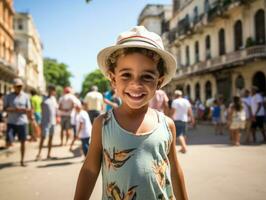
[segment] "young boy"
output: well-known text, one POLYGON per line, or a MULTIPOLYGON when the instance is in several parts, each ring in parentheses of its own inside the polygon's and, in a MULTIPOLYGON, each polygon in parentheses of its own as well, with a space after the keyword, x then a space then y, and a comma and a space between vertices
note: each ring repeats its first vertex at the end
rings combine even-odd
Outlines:
POLYGON ((149 107, 149 102, 154 95, 156 90, 167 84, 175 74, 176 68, 176 62, 172 55, 164 50, 161 38, 156 34, 148 31, 142 26, 138 26, 130 30, 119 35, 116 45, 103 49, 98 55, 98 63, 102 71, 111 81, 112 87, 116 90, 123 103, 120 106, 95 119, 92 130, 92 138, 87 156, 79 176, 75 196, 75 200, 88 199, 92 192, 100 170, 102 166, 103 190, 102 199, 126 199, 131 200, 135 199, 144 200, 171 199, 188 200, 182 171, 177 159, 175 144, 176 139, 174 122, 163 114, 149 107))
POLYGON ((84 109, 83 111, 82 104, 80 103, 76 103, 75 106, 76 115, 75 119, 76 123, 77 137, 80 138, 80 139, 82 143, 82 148, 85 158, 86 156, 88 151, 90 136, 91 138, 91 131, 92 127, 90 119, 88 114, 84 109))

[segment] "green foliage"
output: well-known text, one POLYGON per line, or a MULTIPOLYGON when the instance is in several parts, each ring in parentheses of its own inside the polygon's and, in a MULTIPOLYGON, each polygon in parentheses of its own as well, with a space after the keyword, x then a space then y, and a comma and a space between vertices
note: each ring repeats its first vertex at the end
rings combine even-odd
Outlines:
POLYGON ((71 72, 69 70, 68 72, 68 67, 66 64, 62 63, 58 63, 55 59, 45 58, 44 61, 44 75, 47 85, 52 84, 58 87, 61 87, 61 90, 63 87, 70 86, 70 79, 72 76, 71 72))
POLYGON ((252 37, 248 37, 246 41, 246 48, 250 47, 255 45, 255 42, 252 37))
POLYGON ((100 92, 102 93, 110 89, 110 85, 108 79, 106 79, 99 69, 96 70, 86 75, 84 80, 82 84, 82 88, 81 95, 83 97, 85 96, 87 92, 89 92, 92 86, 95 85, 98 87, 99 91, 100 92))
POLYGON ((88 3, 92 0, 86 0, 86 3, 88 3))

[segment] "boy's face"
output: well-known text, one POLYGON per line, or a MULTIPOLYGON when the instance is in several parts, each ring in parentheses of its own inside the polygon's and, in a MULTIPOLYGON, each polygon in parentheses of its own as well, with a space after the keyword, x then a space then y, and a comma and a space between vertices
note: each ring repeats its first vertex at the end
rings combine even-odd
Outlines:
POLYGON ((134 53, 118 58, 117 65, 113 73, 111 73, 111 80, 113 87, 117 90, 117 95, 121 98, 122 102, 128 106, 133 109, 137 109, 142 107, 148 105, 149 100, 153 97, 155 92, 159 87, 163 80, 163 76, 159 78, 159 73, 157 69, 157 65, 154 61, 147 57, 138 53, 134 53))

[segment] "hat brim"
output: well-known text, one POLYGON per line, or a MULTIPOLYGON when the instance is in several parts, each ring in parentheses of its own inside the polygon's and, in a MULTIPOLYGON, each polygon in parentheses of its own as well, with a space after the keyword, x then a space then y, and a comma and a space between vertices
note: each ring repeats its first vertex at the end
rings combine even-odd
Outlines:
POLYGON ((162 87, 169 83, 176 73, 176 70, 177 66, 175 58, 171 54, 164 50, 159 49, 152 46, 149 46, 141 44, 134 44, 124 45, 120 44, 122 45, 116 45, 105 48, 101 50, 98 54, 97 58, 98 64, 100 69, 107 78, 109 78, 108 71, 107 60, 110 56, 111 54, 120 49, 127 48, 142 48, 151 50, 159 54, 164 61, 166 69, 166 71, 164 75, 164 79, 162 84, 161 87, 162 87))

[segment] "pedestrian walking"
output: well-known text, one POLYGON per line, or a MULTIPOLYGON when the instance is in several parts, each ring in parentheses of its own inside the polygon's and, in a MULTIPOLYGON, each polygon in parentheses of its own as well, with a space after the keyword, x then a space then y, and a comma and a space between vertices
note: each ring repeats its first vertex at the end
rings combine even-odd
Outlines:
POLYGON ((238 146, 240 145, 240 130, 242 130, 245 128, 245 124, 246 116, 243 104, 240 97, 238 96, 234 96, 233 98, 233 102, 229 107, 228 116, 229 130, 231 134, 231 140, 233 145, 238 146))
MULTIPOLYGON (((72 110, 71 115, 71 125, 73 134, 73 138, 71 143, 70 146, 69 150, 72 151, 73 151, 73 147, 76 140, 78 140, 77 129, 77 113, 76 108, 72 110)), ((79 95, 75 94, 76 98, 77 97, 75 102, 75 106, 77 105, 81 105, 81 101, 79 99, 79 95)))
POLYGON ((221 112, 221 108, 218 100, 216 99, 215 99, 212 106, 211 105, 212 121, 213 125, 214 123, 215 131, 215 135, 223 135, 222 129, 221 112))
POLYGON ((38 153, 36 157, 36 161, 41 159, 41 153, 45 139, 48 137, 48 148, 47 159, 51 159, 52 158, 51 156, 52 142, 55 129, 56 122, 56 118, 58 106, 55 96, 56 94, 56 90, 55 86, 52 85, 48 86, 48 96, 44 98, 44 100, 41 105, 42 109, 41 122, 41 137, 39 145, 39 149, 38 153))
POLYGON ((93 125, 92 132, 92 138, 86 160, 81 170, 78 181, 75 196, 75 200, 89 199, 93 189, 102 165, 103 183, 103 194, 102 199, 147 199, 151 200, 164 199, 171 199, 188 200, 187 196, 182 171, 178 162, 175 149, 175 129, 173 121, 162 113, 155 110, 149 107, 149 101, 154 95, 156 90, 167 84, 175 74, 176 66, 176 62, 173 56, 164 50, 161 38, 156 34, 148 31, 142 26, 136 26, 131 31, 122 33, 118 38, 116 45, 103 49, 98 55, 98 61, 100 68, 104 74, 110 78, 112 86, 116 88, 118 96, 121 98, 122 102, 121 106, 110 111, 96 119, 93 125))
POLYGON ((266 138, 264 126, 264 119, 265 111, 263 105, 263 98, 261 94, 259 92, 257 87, 255 86, 253 86, 251 92, 252 95, 251 100, 252 119, 251 129, 253 137, 253 141, 256 142, 256 129, 259 128, 261 133, 263 137, 264 142, 266 142, 266 138))
POLYGON ((75 103, 76 117, 76 123, 77 137, 80 138, 82 145, 82 150, 85 157, 86 157, 88 151, 91 134, 92 125, 88 114, 84 109, 83 111, 83 106, 81 103, 77 103, 76 105, 75 103))
POLYGON ((183 94, 181 90, 176 90, 174 94, 175 94, 175 98, 172 103, 172 107, 174 111, 173 118, 176 129, 176 137, 182 149, 178 150, 182 153, 186 153, 187 151, 186 137, 187 129, 187 124, 189 120, 190 120, 192 127, 193 127, 195 123, 190 102, 186 99, 182 97, 182 93, 183 94))
POLYGON ((31 96, 30 100, 33 114, 31 122, 30 121, 31 127, 31 141, 36 141, 38 136, 40 136, 40 132, 41 116, 41 109, 42 97, 38 95, 36 90, 34 89, 32 90, 31 91, 31 96))
POLYGON ((12 92, 4 97, 4 110, 8 113, 7 124, 6 143, 7 147, 11 145, 17 133, 21 146, 20 149, 21 154, 21 158, 20 162, 21 166, 27 166, 24 162, 25 150, 25 145, 27 137, 27 127, 29 122, 28 117, 31 116, 31 109, 30 100, 28 96, 28 95, 23 92, 23 83, 21 79, 17 78, 13 80, 13 82, 14 92, 12 92))
POLYGON ((65 131, 66 139, 65 145, 67 145, 70 136, 71 124, 71 113, 74 108, 74 105, 77 98, 71 93, 71 90, 73 90, 69 87, 65 87, 64 90, 64 94, 59 99, 59 108, 61 119, 61 146, 63 146, 64 137, 64 133, 65 131))
POLYGON ((97 116, 99 116, 100 115, 104 108, 104 104, 103 95, 99 92, 98 91, 98 87, 94 85, 93 87, 92 85, 91 91, 86 94, 84 101, 88 113, 91 121, 92 124, 94 120, 97 116))

